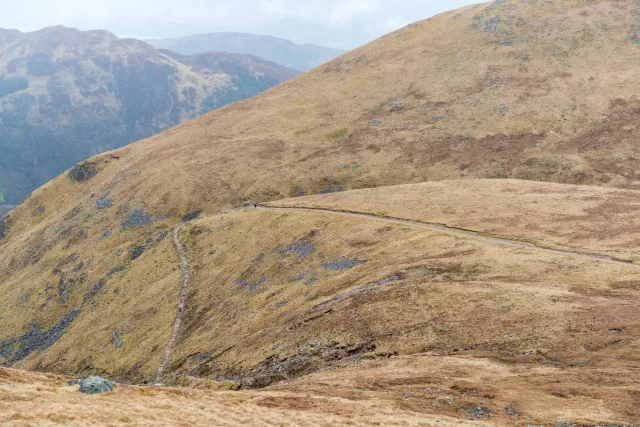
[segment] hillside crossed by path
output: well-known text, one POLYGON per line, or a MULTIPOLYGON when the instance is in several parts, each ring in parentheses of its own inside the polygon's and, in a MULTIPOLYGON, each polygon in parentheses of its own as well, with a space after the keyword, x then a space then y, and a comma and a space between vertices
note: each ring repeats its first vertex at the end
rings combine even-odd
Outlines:
MULTIPOLYGON (((464 238, 499 245, 551 254, 561 256, 566 256, 587 261, 608 263, 636 269, 640 269, 640 266, 629 261, 621 260, 585 253, 547 248, 512 240, 490 237, 474 231, 451 227, 439 224, 407 220, 399 218, 381 217, 370 214, 356 212, 335 210, 320 208, 270 206, 265 205, 257 205, 257 209, 264 210, 288 210, 313 213, 320 213, 365 219, 423 229, 459 238, 464 238)), ((164 375, 164 371, 168 363, 180 329, 184 312, 186 291, 190 283, 189 265, 184 248, 180 242, 179 235, 185 224, 181 223, 174 231, 174 245, 179 256, 183 274, 183 280, 179 295, 179 299, 171 337, 164 351, 162 361, 157 371, 155 383, 160 384, 164 375)))
POLYGON ((407 220, 401 218, 381 217, 370 214, 356 212, 335 210, 320 208, 297 207, 293 206, 288 207, 264 205, 258 205, 257 209, 284 210, 288 210, 346 216, 347 217, 353 217, 425 229, 459 238, 465 238, 483 242, 546 253, 550 254, 575 258, 588 261, 599 262, 614 264, 637 269, 640 269, 640 265, 635 264, 631 261, 621 260, 603 256, 572 251, 546 248, 518 241, 491 237, 487 236, 475 231, 456 228, 440 224, 407 220))
POLYGON ((173 239, 174 241, 174 245, 179 256, 183 274, 183 281, 179 296, 176 318, 175 318, 171 337, 164 351, 162 362, 157 371, 155 383, 157 384, 161 383, 164 373, 165 368, 168 363, 179 332, 183 317, 186 294, 186 290, 190 283, 189 266, 187 258, 183 247, 179 240, 179 235, 185 224, 181 224, 175 229, 173 239))

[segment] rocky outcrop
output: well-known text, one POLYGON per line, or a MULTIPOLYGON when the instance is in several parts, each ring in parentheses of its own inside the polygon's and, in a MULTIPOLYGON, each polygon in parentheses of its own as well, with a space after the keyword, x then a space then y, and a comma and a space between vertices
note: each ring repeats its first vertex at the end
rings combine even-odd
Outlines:
POLYGON ((8 232, 8 217, 4 217, 0 218, 0 240, 4 238, 8 232))
POLYGON ((80 387, 79 391, 86 394, 97 394, 101 393, 112 392, 114 387, 113 382, 107 379, 102 378, 97 376, 92 376, 80 381, 80 387))
POLYGON ((29 325, 29 330, 20 337, 10 339, 0 342, 0 360, 4 359, 3 366, 9 366, 24 359, 34 352, 39 352, 45 350, 57 342, 65 333, 67 329, 79 314, 79 311, 73 311, 62 317, 55 325, 43 331, 33 320, 29 325))
POLYGON ((86 162, 77 165, 72 168, 69 173, 69 177, 72 181, 83 182, 87 181, 93 177, 98 173, 97 167, 93 164, 86 162))

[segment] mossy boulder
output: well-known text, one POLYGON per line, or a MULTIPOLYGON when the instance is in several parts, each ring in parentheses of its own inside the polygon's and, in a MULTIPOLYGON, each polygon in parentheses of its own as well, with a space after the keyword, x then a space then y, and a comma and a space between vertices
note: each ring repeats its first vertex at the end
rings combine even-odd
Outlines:
POLYGON ((71 169, 69 173, 69 177, 72 181, 83 182, 87 181, 93 177, 99 172, 95 164, 85 162, 76 165, 71 169))
POLYGON ((85 379, 80 382, 80 387, 79 391, 86 394, 96 394, 108 392, 112 392, 114 387, 112 381, 96 376, 92 376, 85 379))

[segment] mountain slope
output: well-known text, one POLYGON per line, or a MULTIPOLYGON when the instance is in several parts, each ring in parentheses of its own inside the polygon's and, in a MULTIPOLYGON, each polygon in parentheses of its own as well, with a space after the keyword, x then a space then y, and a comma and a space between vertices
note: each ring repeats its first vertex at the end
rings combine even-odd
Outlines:
MULTIPOLYGON (((630 423, 639 416, 632 392, 640 381, 632 367, 638 350, 638 264, 625 266, 492 244, 384 221, 296 211, 251 209, 231 211, 202 218, 187 225, 179 237, 187 252, 192 280, 187 292, 183 324, 164 379, 166 383, 200 387, 257 388, 326 370, 344 382, 344 370, 368 396, 372 387, 397 402, 408 395, 416 411, 432 414, 469 417, 477 407, 506 424, 503 408, 511 406, 527 421, 546 422, 559 413, 576 423, 630 423), (442 399, 423 395, 426 388, 435 388, 442 399), (585 397, 566 401, 559 397, 569 393, 585 397), (606 388, 592 378, 606 376, 606 388), (533 375, 522 378, 523 368, 533 375)), ((0 357, 11 366, 84 375, 100 374, 128 382, 152 381, 170 335, 180 291, 181 273, 171 242, 171 221, 136 211, 136 200, 110 205, 108 196, 87 209, 82 205, 62 223, 45 212, 39 216, 43 233, 20 232, 18 220, 8 236, 10 248, 29 247, 26 253, 1 260, 0 271, 17 271, 3 278, 3 330, 11 332, 0 344, 0 357)), ((636 191, 580 187, 572 211, 557 219, 593 243, 610 220, 598 214, 598 207, 625 206, 636 191)), ((524 182, 526 191, 512 191, 511 207, 503 212, 520 225, 514 232, 526 232, 537 220, 516 207, 534 198, 550 210, 558 196, 571 192, 574 186, 524 182)), ((468 196, 462 181, 441 182, 444 196, 438 201, 445 206, 470 198, 463 206, 474 208, 484 201, 468 196)), ((364 189, 353 195, 396 209, 393 197, 406 188, 364 189)), ((275 203, 341 207, 352 200, 346 192, 342 201, 323 195, 275 203)), ((326 380, 311 376, 311 390, 321 396, 326 380)), ((489 192, 503 189, 499 181, 477 182, 489 192)), ((638 247, 621 240, 613 249, 637 251, 638 247)), ((552 233, 543 233, 540 242, 559 239, 552 233)), ((511 181, 506 191, 520 189, 517 181, 511 181)), ((638 224, 637 210, 627 221, 638 224)), ((418 222, 430 219, 412 211, 418 222)), ((564 246, 574 237, 565 235, 564 246)))
MULTIPOLYGON (((367 373, 361 359, 385 360, 427 352, 437 359, 467 354, 504 365, 584 369, 595 382, 578 386, 569 376, 551 389, 547 380, 530 385, 533 395, 575 403, 571 421, 595 424, 632 422, 638 418, 636 373, 620 366, 635 363, 640 326, 637 319, 639 271, 637 263, 612 263, 467 238, 374 217, 347 217, 321 212, 240 209, 246 203, 310 196, 281 202, 403 217, 415 221, 452 222, 461 228, 550 246, 635 260, 637 249, 638 148, 637 57, 640 51, 633 32, 639 19, 634 5, 607 1, 522 2, 513 0, 473 6, 416 23, 252 98, 233 104, 122 149, 93 157, 42 187, 3 220, 0 229, 1 361, 14 367, 80 374, 102 373, 127 381, 153 380, 172 332, 183 276, 171 236, 177 225, 192 219, 178 237, 186 250, 192 281, 187 291, 184 318, 164 378, 167 383, 231 382, 245 388, 260 387, 342 365, 367 373), (607 412, 579 411, 604 387, 621 398, 607 398, 607 412), (528 179, 563 183, 479 180, 487 177, 528 179), (418 187, 370 188, 438 180, 418 187), (357 189, 340 195, 319 194, 357 189), (492 218, 511 221, 492 225, 492 218)), ((527 417, 539 423, 558 413, 539 406, 527 409, 527 417)), ((496 401, 514 397, 523 384, 515 379, 496 401)), ((439 412, 469 412, 458 400, 453 408, 435 401, 439 412)), ((476 396, 464 378, 449 387, 476 396)), ((495 370, 485 364, 482 378, 494 378, 495 370)), ((482 407, 505 412, 487 398, 482 407)), ((361 388, 379 387, 374 377, 361 388)))
POLYGON ((103 151, 113 149, 160 132, 181 122, 231 102, 251 96, 294 76, 297 72, 252 56, 233 54, 207 54, 182 57, 161 52, 142 42, 129 39, 122 40, 105 31, 82 32, 62 27, 54 27, 27 34, 4 30, 0 34, 0 157, 0 203, 18 203, 33 190, 79 161, 103 151))
POLYGON ((118 170, 146 171, 132 178, 138 190, 155 197, 144 202, 162 214, 181 214, 199 208, 210 212, 248 197, 256 200, 334 190, 458 178, 512 178, 638 188, 639 155, 636 140, 640 131, 636 123, 639 104, 632 95, 639 90, 634 59, 638 49, 631 30, 640 18, 628 7, 606 2, 592 3, 555 2, 537 5, 505 3, 471 7, 412 25, 248 101, 239 102, 121 151, 118 170), (591 34, 571 41, 578 30, 591 34), (514 41, 503 47, 505 36, 514 41), (165 180, 170 169, 173 179, 165 180))
POLYGON ((254 55, 297 70, 305 71, 327 62, 346 52, 345 51, 309 44, 299 45, 287 40, 266 36, 241 33, 230 33, 215 33, 194 35, 170 39, 152 40, 145 40, 158 49, 167 49, 181 54, 190 55, 210 51, 220 51, 254 55))

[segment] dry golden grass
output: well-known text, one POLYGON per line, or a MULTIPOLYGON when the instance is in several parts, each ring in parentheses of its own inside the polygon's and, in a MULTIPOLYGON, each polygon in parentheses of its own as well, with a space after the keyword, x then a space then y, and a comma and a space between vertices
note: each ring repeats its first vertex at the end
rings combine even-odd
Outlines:
POLYGON ((220 392, 160 387, 140 387, 117 385, 113 394, 88 396, 79 393, 76 386, 68 386, 64 377, 0 369, 0 422, 7 426, 54 425, 240 425, 245 424, 261 426, 314 425, 387 425, 391 426, 474 425, 553 424, 560 419, 580 425, 594 425, 606 421, 622 425, 637 420, 637 396, 640 380, 631 364, 619 362, 609 367, 574 367, 570 369, 532 362, 517 365, 474 357, 440 357, 424 354, 419 355, 344 364, 331 369, 260 391, 220 392), (595 379, 601 382, 615 381, 620 387, 611 387, 594 384, 595 379))
POLYGON ((640 245, 640 193, 636 191, 586 186, 567 185, 516 180, 486 180, 476 180, 429 182, 304 197, 273 202, 270 206, 317 208, 357 212, 441 224, 453 227, 471 230, 486 234, 535 243, 540 246, 602 254, 623 259, 639 261, 638 252, 640 245))
MULTIPOLYGON (((446 355, 458 349, 489 349, 508 354, 539 350, 571 363, 610 357, 629 358, 638 350, 633 337, 638 326, 632 313, 637 303, 638 270, 447 236, 416 228, 316 213, 251 210, 230 212, 201 219, 187 227, 181 237, 195 277, 188 296, 185 321, 169 367, 171 382, 188 375, 249 384, 257 376, 267 383, 279 379, 270 368, 258 373, 249 371, 272 357, 283 360, 303 352, 309 361, 292 366, 287 376, 299 376, 332 362, 315 354, 312 342, 341 359, 360 346, 377 345, 368 355, 411 354, 430 348, 446 355), (343 270, 324 269, 322 264, 344 258, 368 262, 343 270), (612 328, 622 328, 624 340, 610 347, 612 328), (312 251, 308 256, 285 252, 303 245, 312 251), (365 288, 380 283, 389 285, 365 288)), ((116 253, 127 233, 117 232, 103 244, 110 248, 87 269, 85 283, 71 290, 68 303, 62 304, 42 291, 39 279, 24 306, 18 298, 31 287, 18 285, 27 274, 50 274, 56 263, 46 258, 27 266, 24 276, 9 279, 2 287, 13 290, 3 307, 3 325, 17 336, 31 319, 47 327, 46 314, 56 320, 71 308, 81 308, 81 314, 56 344, 40 354, 34 353, 16 366, 72 373, 103 373, 113 377, 138 381, 151 378, 170 333, 180 281, 177 257, 167 237, 135 260, 126 262, 116 253), (124 276, 110 279, 91 305, 82 300, 109 267, 127 264, 124 276), (126 330, 122 348, 116 348, 110 336, 121 326, 126 330)), ((165 227, 161 222, 139 230, 142 243, 154 227, 165 227)), ((93 244, 99 233, 77 244, 76 251, 93 244)), ((73 263, 62 267, 64 278, 73 277, 73 263)))
MULTIPOLYGON (((543 4, 513 1, 472 6, 413 24, 251 99, 227 107, 184 124, 155 137, 117 151, 119 159, 103 171, 97 189, 127 199, 134 195, 158 215, 182 215, 196 207, 212 213, 244 198, 259 200, 291 196, 301 189, 312 195, 333 185, 349 189, 445 179, 497 177, 617 186, 637 186, 640 154, 636 142, 640 128, 635 124, 638 105, 637 50, 632 31, 638 20, 630 3, 561 0, 543 4), (110 180, 120 172, 128 174, 127 184, 110 180), (509 47, 500 44, 511 39, 509 47)), ((35 193, 50 203, 54 193, 70 191, 63 177, 35 193)))
POLYGON ((540 360, 567 365, 593 363, 606 368, 611 360, 636 361, 638 323, 633 316, 637 302, 638 271, 624 266, 612 266, 449 237, 419 229, 322 214, 290 212, 249 211, 202 219, 184 237, 195 272, 185 327, 171 366, 175 376, 189 375, 251 384, 257 378, 264 385, 280 378, 292 378, 331 365, 336 359, 352 360, 344 351, 375 343, 375 348, 363 353, 366 357, 409 354, 429 350, 439 354, 480 353, 485 357, 522 362, 528 353, 542 355, 540 360), (315 254, 299 261, 295 255, 283 258, 272 250, 288 247, 292 242, 313 242, 315 254), (369 261, 365 264, 339 272, 322 270, 321 263, 342 257, 369 261), (282 367, 275 370, 270 362, 262 363, 262 370, 245 373, 262 362, 276 360, 282 367), (247 291, 264 278, 270 278, 258 290, 247 291), (308 271, 302 281, 290 281, 308 271), (317 281, 305 284, 313 276, 317 281))
MULTIPOLYGON (((77 392, 78 386, 67 386, 66 378, 0 369, 0 423, 4 426, 186 426, 234 426, 241 425, 264 426, 350 426, 379 425, 416 426, 439 425, 436 420, 454 422, 458 425, 472 425, 466 422, 459 422, 448 416, 441 417, 400 407, 397 401, 376 400, 374 395, 368 399, 351 399, 328 395, 281 391, 259 392, 208 392, 171 388, 147 388, 117 385, 114 393, 90 396, 77 392)), ((473 425, 490 425, 481 422, 473 425)))

